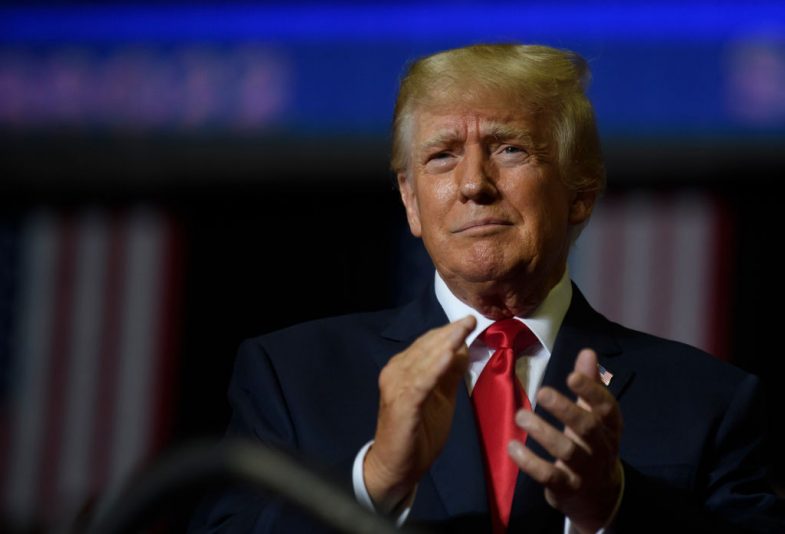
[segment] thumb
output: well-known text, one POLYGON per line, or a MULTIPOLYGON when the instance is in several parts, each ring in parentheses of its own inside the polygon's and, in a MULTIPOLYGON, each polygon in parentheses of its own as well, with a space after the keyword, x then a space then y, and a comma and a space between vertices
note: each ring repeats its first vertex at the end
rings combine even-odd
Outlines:
MULTIPOLYGON (((575 363, 574 370, 576 372, 588 376, 594 381, 599 383, 600 381, 597 356, 595 351, 591 349, 582 349, 579 353, 575 363)), ((579 397, 578 400, 578 405, 587 410, 591 410, 590 406, 584 399, 579 397)))
POLYGON ((598 359, 595 351, 591 349, 582 349, 579 353, 575 363, 574 370, 576 372, 587 376, 591 378, 596 382, 600 382, 598 367, 598 359))

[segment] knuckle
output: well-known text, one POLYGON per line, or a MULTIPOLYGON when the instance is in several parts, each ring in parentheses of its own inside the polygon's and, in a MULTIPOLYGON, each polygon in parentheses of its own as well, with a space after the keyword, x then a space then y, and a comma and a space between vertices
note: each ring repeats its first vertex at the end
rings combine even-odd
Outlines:
POLYGON ((569 422, 574 423, 580 423, 584 417, 586 411, 572 402, 564 408, 565 417, 569 422))
POLYGON ((549 411, 555 415, 568 416, 570 407, 564 403, 562 398, 554 396, 547 407, 548 407, 549 411))
POLYGON ((574 461, 576 457, 577 451, 577 447, 575 443, 570 440, 563 448, 561 455, 561 459, 568 463, 574 461))
POLYGON ((589 436, 595 434, 600 426, 599 417, 595 414, 590 412, 585 415, 581 420, 580 429, 580 433, 585 436, 589 436))
POLYGON ((380 388, 385 388, 394 383, 394 376, 396 373, 396 369, 394 365, 389 364, 383 368, 379 374, 378 381, 380 388))
POLYGON ((614 414, 615 410, 613 405, 609 403, 603 403, 598 406, 596 410, 597 415, 604 419, 610 417, 614 414))

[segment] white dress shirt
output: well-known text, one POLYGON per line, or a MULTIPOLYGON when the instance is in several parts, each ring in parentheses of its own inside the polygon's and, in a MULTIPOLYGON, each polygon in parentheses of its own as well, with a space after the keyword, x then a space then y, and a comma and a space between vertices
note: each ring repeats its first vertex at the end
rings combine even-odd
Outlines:
MULTIPOLYGON (((548 362, 553 349, 556 337, 572 298, 572 287, 566 267, 564 274, 560 280, 551 290, 539 307, 527 317, 515 317, 527 326, 539 342, 516 354, 516 373, 534 408, 536 395, 541 383, 548 362)), ((465 378, 467 389, 471 393, 478 378, 494 351, 477 337, 495 321, 485 317, 454 296, 437 272, 435 278, 435 289, 436 297, 446 314, 449 321, 453 322, 469 315, 475 316, 477 327, 467 336, 466 343, 469 347, 470 364, 465 378)))
MULTIPOLYGON (((528 327, 539 342, 516 355, 516 375, 524 388, 534 409, 537 390, 539 388, 559 330, 572 298, 572 287, 567 268, 560 280, 551 290, 538 308, 527 317, 515 317, 528 327)), ((478 338, 479 334, 492 324, 494 320, 486 318, 455 296, 436 271, 435 278, 435 294, 449 321, 453 322, 469 315, 475 317, 477 324, 475 329, 467 336, 466 343, 469 347, 469 366, 465 378, 466 387, 470 395, 478 378, 494 351, 478 338)), ((371 510, 376 510, 365 485, 363 474, 363 460, 373 442, 373 439, 363 446, 356 456, 353 466, 353 488, 358 501, 371 510)), ((395 513, 398 525, 403 524, 408 516, 416 489, 395 513)), ((565 526, 565 533, 569 528, 569 520, 565 526)))

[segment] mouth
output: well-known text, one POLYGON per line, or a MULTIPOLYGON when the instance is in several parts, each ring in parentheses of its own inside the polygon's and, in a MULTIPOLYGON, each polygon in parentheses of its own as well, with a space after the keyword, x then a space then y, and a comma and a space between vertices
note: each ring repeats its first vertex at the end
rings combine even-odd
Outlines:
POLYGON ((495 218, 484 218, 470 221, 453 230, 453 233, 471 233, 471 234, 497 231, 506 227, 512 226, 512 223, 503 219, 495 218))

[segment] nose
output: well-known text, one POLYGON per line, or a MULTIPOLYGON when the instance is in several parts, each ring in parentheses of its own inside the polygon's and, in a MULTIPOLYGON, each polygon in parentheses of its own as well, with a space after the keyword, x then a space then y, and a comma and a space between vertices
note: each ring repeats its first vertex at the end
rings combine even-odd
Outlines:
POLYGON ((466 202, 471 201, 480 204, 490 204, 498 197, 498 191, 491 175, 487 156, 482 148, 476 145, 467 149, 461 162, 458 171, 459 189, 461 201, 466 202))

